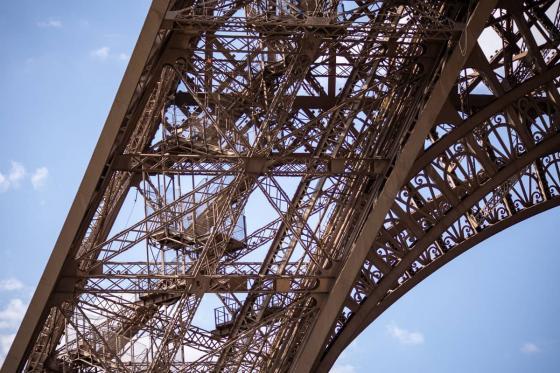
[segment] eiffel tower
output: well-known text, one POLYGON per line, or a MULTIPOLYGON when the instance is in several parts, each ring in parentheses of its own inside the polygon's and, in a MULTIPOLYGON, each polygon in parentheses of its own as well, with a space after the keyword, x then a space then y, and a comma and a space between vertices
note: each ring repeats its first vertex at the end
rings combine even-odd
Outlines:
POLYGON ((554 0, 402 1, 330 0, 154 0, 97 145, 55 247, 1 372, 327 372, 341 353, 377 317, 429 275, 481 241, 521 221, 560 204, 560 112, 559 75, 560 14, 554 0))

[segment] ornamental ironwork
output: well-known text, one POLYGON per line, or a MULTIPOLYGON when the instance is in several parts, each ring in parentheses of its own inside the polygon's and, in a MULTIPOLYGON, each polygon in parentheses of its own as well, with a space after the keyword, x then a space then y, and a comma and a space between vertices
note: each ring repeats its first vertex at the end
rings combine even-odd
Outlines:
POLYGON ((320 0, 228 1, 156 0, 152 5, 106 123, 67 220, 1 372, 161 372, 284 372, 327 371, 347 345, 388 307, 431 273, 484 239, 520 221, 560 204, 559 74, 560 13, 554 1, 326 1, 320 0))

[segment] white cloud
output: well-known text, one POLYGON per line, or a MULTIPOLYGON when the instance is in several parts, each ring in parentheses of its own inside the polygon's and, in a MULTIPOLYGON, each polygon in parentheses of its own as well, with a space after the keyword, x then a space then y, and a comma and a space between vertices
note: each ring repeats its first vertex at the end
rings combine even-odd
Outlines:
POLYGON ((0 192, 4 192, 10 189, 19 187, 21 181, 25 178, 26 174, 25 167, 20 163, 12 160, 11 164, 11 168, 7 175, 0 173, 0 192))
POLYGON ((193 362, 197 360, 201 357, 205 355, 205 352, 203 352, 193 348, 187 346, 185 349, 186 357, 185 356, 186 361, 193 362))
MULTIPOLYGON (((488 27, 488 28, 484 29, 480 36, 478 40, 480 47, 487 58, 494 55, 496 52, 502 48, 502 38, 498 36, 498 34, 492 28, 488 27)), ((461 41, 464 43, 464 40, 461 41)))
POLYGON ((0 280, 0 291, 10 291, 22 289, 24 287, 22 282, 15 278, 7 278, 9 279, 0 280))
MULTIPOLYGON (((23 180, 27 177, 27 173, 25 167, 20 162, 12 161, 11 164, 11 168, 7 174, 0 173, 0 192, 5 192, 11 189, 17 189, 20 185, 23 180)), ((40 189, 45 183, 46 179, 48 176, 48 169, 45 167, 37 168, 31 176, 31 182, 34 189, 40 189)))
POLYGON ((355 373, 357 372, 356 368, 352 365, 348 364, 335 364, 331 370, 330 369, 330 373, 355 373))
POLYGON ((424 337, 422 333, 416 331, 414 332, 399 327, 393 323, 387 326, 387 330, 390 336, 397 340, 400 343, 404 345, 419 345, 424 343, 424 337))
POLYGON ((0 192, 3 191, 5 191, 9 189, 9 182, 5 176, 1 173, 0 174, 0 192))
POLYGON ((120 53, 118 56, 118 60, 124 61, 128 61, 130 57, 130 56, 125 53, 120 53))
POLYGON ((24 315, 27 308, 27 304, 26 306, 21 299, 15 298, 16 299, 11 299, 6 307, 0 310, 0 329, 7 329, 14 328, 18 327, 20 322, 23 318, 24 315))
POLYGON ((521 346, 520 351, 526 354, 532 354, 536 353, 540 351, 539 347, 535 344, 530 342, 526 342, 521 346))
POLYGON ((21 180, 25 177, 26 173, 24 166, 21 163, 13 161, 11 163, 11 169, 8 175, 8 180, 13 187, 18 187, 21 180))
POLYGON ((130 58, 129 54, 122 52, 120 53, 112 52, 110 47, 106 46, 103 46, 99 48, 91 51, 90 54, 93 57, 103 61, 108 60, 114 61, 127 62, 130 58))
POLYGON ((45 167, 41 167, 37 169, 36 169, 32 176, 31 177, 31 183, 32 181, 33 188, 37 190, 44 186, 46 179, 48 175, 48 169, 45 167))
POLYGON ((102 60, 104 60, 108 58, 109 56, 110 48, 106 46, 101 47, 101 48, 91 51, 91 55, 102 60))
POLYGON ((37 22, 37 26, 47 28, 60 28, 63 26, 61 21, 60 20, 50 19, 46 21, 37 22))
POLYGON ((0 334, 0 366, 3 361, 4 356, 8 353, 10 347, 15 337, 15 334, 0 334))

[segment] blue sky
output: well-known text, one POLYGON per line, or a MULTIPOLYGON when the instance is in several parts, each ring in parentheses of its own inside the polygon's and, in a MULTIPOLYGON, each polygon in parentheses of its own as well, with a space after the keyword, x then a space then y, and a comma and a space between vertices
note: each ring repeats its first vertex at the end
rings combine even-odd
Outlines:
MULTIPOLYGON (((0 44, 3 48, 0 64, 0 126, 2 134, 0 141, 0 357, 5 353, 57 237, 79 184, 125 68, 149 5, 147 0, 98 0, 94 2, 59 1, 34 1, 0 2, 0 44)), ((560 293, 555 275, 560 259, 559 243, 554 234, 558 228, 559 210, 551 210, 488 240, 448 265, 421 284, 387 311, 344 352, 333 371, 340 373, 380 371, 405 372, 555 372, 560 363, 560 326, 556 321, 560 311, 560 293)))

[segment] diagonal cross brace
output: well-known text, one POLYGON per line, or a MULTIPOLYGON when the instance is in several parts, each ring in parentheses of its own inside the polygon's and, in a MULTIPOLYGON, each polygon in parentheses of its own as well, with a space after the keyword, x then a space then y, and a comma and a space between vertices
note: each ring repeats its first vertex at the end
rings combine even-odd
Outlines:
POLYGON ((497 0, 481 0, 478 4, 469 18, 459 41, 445 65, 413 129, 396 162, 395 166, 378 198, 369 214, 362 230, 351 248, 347 260, 344 264, 328 296, 322 299, 319 306, 320 310, 316 319, 300 348, 291 367, 290 372, 310 372, 313 368, 315 362, 320 355, 331 330, 358 273, 374 241, 387 213, 392 205, 395 197, 404 182, 426 138, 445 102, 445 98, 449 95, 459 73, 477 42, 479 36, 483 30, 487 20, 496 5, 497 0))

